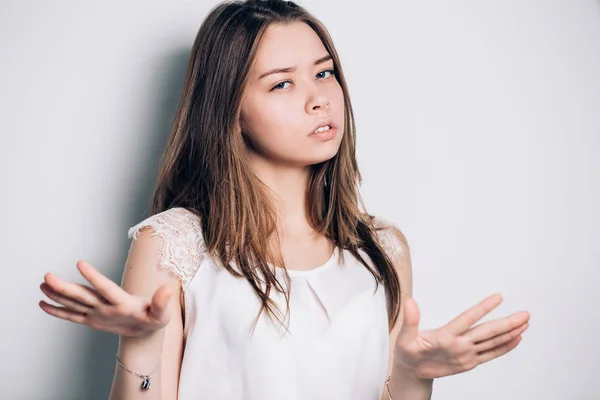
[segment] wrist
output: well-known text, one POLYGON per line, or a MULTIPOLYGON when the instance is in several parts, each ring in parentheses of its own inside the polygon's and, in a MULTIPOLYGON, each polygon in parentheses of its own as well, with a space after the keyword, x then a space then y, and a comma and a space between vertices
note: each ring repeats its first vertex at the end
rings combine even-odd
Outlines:
POLYGON ((429 400, 432 392, 433 378, 425 378, 421 377, 414 371, 400 364, 394 363, 388 384, 389 389, 392 396, 393 400, 429 400))
POLYGON ((425 379, 424 377, 420 375, 418 371, 412 366, 406 363, 402 359, 394 358, 392 366, 392 375, 395 373, 400 374, 407 380, 417 381, 425 379))
POLYGON ((155 362, 159 359, 163 351, 163 347, 165 334, 164 329, 160 329, 160 330, 148 332, 142 335, 134 337, 124 336, 120 336, 117 354, 122 361, 133 365, 141 365, 143 366, 151 364, 155 362))

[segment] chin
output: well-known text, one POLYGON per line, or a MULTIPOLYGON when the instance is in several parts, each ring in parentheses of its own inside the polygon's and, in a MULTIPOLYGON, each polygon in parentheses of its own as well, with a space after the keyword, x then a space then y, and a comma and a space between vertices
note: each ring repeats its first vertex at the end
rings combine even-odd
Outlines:
POLYGON ((337 148, 333 151, 325 152, 323 151, 318 154, 312 154, 304 160, 303 164, 308 166, 309 165, 313 165, 328 161, 329 160, 336 156, 337 152, 338 154, 338 150, 337 148))

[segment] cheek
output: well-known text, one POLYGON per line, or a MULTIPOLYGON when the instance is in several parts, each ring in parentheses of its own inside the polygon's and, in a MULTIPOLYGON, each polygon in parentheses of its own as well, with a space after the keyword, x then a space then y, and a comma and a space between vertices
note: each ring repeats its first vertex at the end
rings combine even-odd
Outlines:
POLYGON ((292 140, 300 124, 300 129, 306 128, 301 126, 301 122, 306 122, 299 120, 297 113, 292 112, 297 106, 290 102, 290 98, 282 98, 255 99, 253 104, 258 105, 249 110, 247 119, 251 135, 255 141, 265 146, 271 147, 280 143, 288 143, 292 140))
POLYGON ((344 104, 345 104, 343 92, 341 86, 338 84, 336 89, 335 89, 333 94, 331 95, 333 112, 340 118, 340 122, 343 122, 344 111, 345 109, 344 104))
POLYGON ((305 98, 293 96, 257 96, 248 101, 245 113, 246 129, 259 153, 270 158, 277 159, 294 160, 306 164, 320 162, 332 156, 336 153, 341 142, 344 129, 344 96, 340 84, 335 84, 327 87, 324 93, 330 101, 330 109, 328 113, 338 124, 339 130, 338 139, 326 143, 313 140, 308 138, 308 130, 314 118, 307 117, 305 110, 305 98))

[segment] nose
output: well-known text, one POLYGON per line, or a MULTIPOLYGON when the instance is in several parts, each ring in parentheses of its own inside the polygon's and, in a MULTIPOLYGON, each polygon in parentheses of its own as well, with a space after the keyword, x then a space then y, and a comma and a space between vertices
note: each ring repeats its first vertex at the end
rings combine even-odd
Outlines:
POLYGON ((316 111, 322 109, 323 109, 327 110, 329 107, 329 100, 322 96, 323 97, 312 106, 312 110, 316 111))
POLYGON ((322 92, 316 87, 309 96, 307 103, 307 113, 313 113, 317 111, 328 111, 330 104, 329 98, 322 92))

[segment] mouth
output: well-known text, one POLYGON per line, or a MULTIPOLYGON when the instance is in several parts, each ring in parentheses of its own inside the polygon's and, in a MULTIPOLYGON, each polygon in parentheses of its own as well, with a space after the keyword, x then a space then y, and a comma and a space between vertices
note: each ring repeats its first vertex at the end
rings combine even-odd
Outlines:
POLYGON ((321 120, 314 126, 312 130, 309 134, 309 136, 314 135, 320 135, 324 133, 322 132, 326 132, 332 130, 334 130, 338 127, 329 119, 324 119, 322 120, 321 120))

